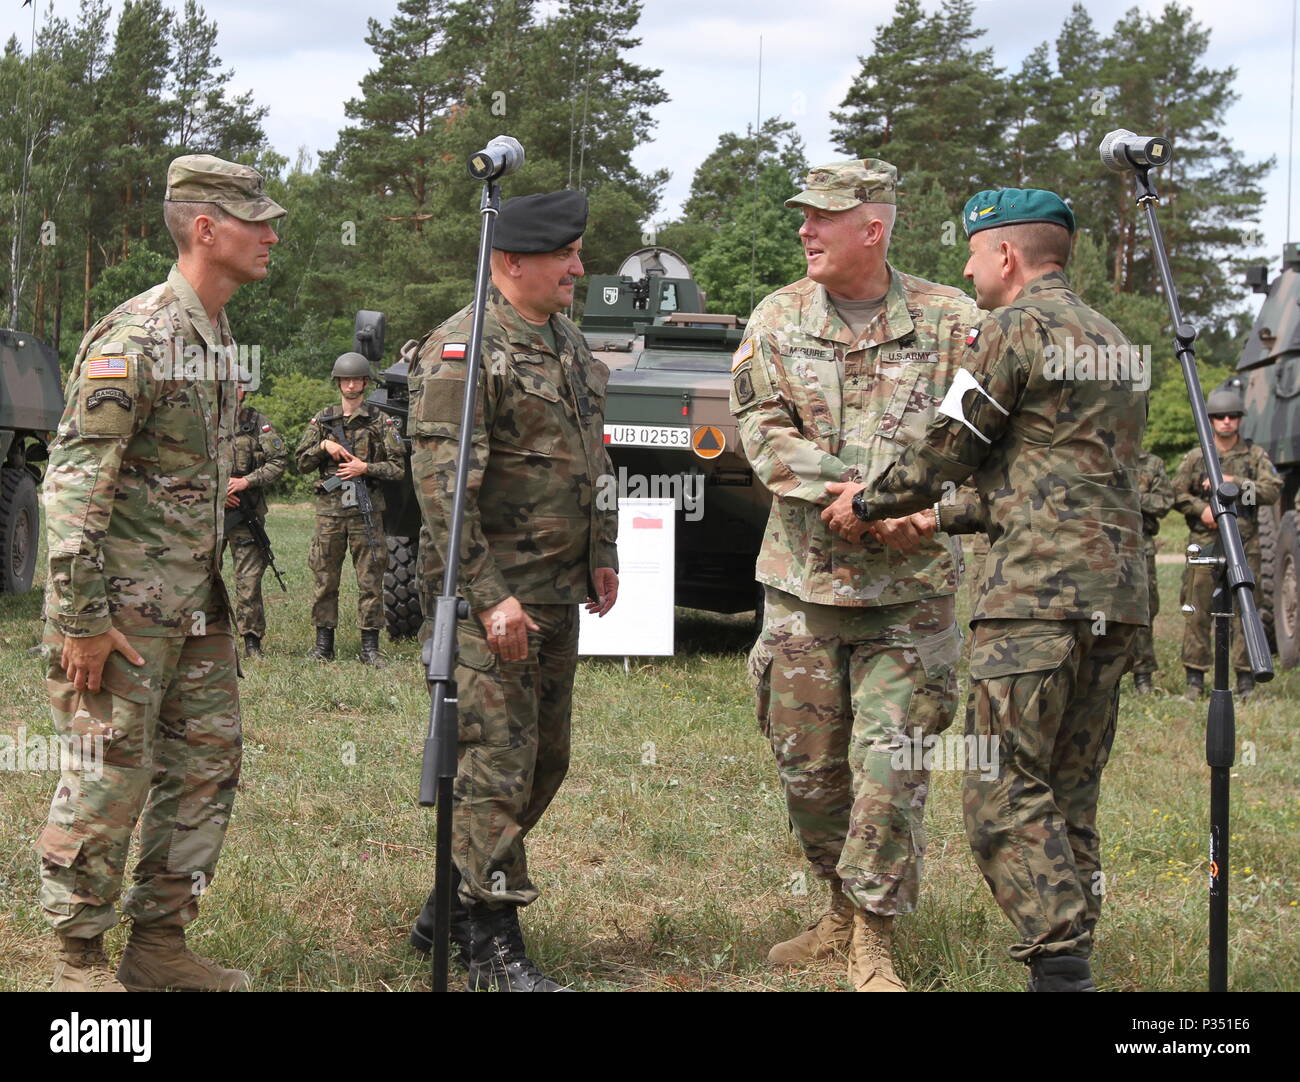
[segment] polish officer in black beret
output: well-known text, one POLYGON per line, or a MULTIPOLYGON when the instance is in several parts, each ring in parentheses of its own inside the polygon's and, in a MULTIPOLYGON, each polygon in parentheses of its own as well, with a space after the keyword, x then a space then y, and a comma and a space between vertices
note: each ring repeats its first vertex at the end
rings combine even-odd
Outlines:
MULTIPOLYGON (((577 660, 578 605, 603 616, 617 600, 617 508, 597 498, 601 476, 613 474, 602 437, 607 367, 593 358, 577 325, 560 313, 572 303, 576 281, 584 273, 581 254, 588 202, 581 192, 561 191, 506 201, 496 223, 484 322, 475 431, 461 433, 473 305, 461 309, 419 343, 408 379, 412 477, 421 508, 420 579, 426 614, 441 586, 460 440, 472 438, 458 590, 472 612, 458 627, 459 767, 453 794, 453 951, 467 967, 471 990, 553 991, 561 988, 527 957, 517 912, 540 893, 528 875, 524 842, 560 788, 569 760, 571 700, 577 660)), ((411 943, 424 952, 432 947, 432 897, 412 932, 411 943)))

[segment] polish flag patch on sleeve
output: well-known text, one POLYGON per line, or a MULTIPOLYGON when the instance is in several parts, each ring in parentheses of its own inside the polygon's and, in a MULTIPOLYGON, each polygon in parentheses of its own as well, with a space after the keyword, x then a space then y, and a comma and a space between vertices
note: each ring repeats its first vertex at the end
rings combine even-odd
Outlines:
POLYGON ((980 333, 980 328, 977 326, 970 328, 965 339, 965 344, 968 346, 974 346, 978 340, 980 333))
POLYGON ((269 432, 272 430, 272 426, 269 424, 264 424, 261 429, 262 432, 269 432))
POLYGON ((441 355, 441 359, 458 360, 464 360, 466 353, 466 343, 445 343, 442 348, 441 355))

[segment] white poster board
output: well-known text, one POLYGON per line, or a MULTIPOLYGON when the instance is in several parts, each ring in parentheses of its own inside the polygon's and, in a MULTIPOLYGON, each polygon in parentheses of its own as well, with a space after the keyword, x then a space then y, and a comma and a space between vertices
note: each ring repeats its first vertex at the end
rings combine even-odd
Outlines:
POLYGON ((675 540, 676 502, 670 498, 619 499, 619 596, 613 609, 602 618, 580 609, 579 654, 589 656, 670 656, 674 653, 675 540))

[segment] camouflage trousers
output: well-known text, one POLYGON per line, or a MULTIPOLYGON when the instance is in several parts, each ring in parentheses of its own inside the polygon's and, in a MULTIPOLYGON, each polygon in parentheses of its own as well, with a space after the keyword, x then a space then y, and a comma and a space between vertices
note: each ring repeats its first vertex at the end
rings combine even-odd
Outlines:
POLYGON ((860 608, 816 605, 767 587, 763 630, 749 657, 750 672, 756 684, 758 719, 774 751, 793 831, 818 877, 838 880, 857 905, 885 915, 912 911, 916 906, 925 844, 924 813, 930 771, 915 767, 924 759, 920 742, 950 726, 956 706, 956 666, 961 649, 951 596, 886 607, 860 608))
POLYGON ((375 511, 372 515, 376 544, 370 545, 361 515, 339 516, 318 515, 307 564, 314 575, 315 590, 312 617, 314 626, 334 628, 338 623, 338 595, 343 564, 350 550, 358 581, 358 627, 363 630, 378 630, 384 627, 383 594, 383 578, 389 561, 381 512, 375 511))
MULTIPOLYGON (((1195 606, 1195 613, 1184 614, 1184 634, 1182 646, 1182 661, 1184 667, 1205 672, 1213 668, 1213 619, 1211 615, 1216 568, 1205 566, 1185 566, 1182 583, 1181 603, 1195 606)), ((1230 633, 1230 656, 1232 668, 1237 672, 1250 672, 1250 666, 1234 602, 1230 633)), ((1257 537, 1251 537, 1244 546, 1248 562, 1257 584, 1260 576, 1261 553, 1257 537)), ((1206 548, 1214 543, 1214 539, 1194 536, 1190 539, 1206 548)))
MULTIPOLYGON (((245 526, 239 526, 226 533, 225 543, 231 548, 235 583, 235 608, 238 631, 240 635, 252 634, 261 639, 265 637, 266 625, 262 591, 262 580, 268 566, 267 559, 245 526)), ((223 543, 223 562, 225 547, 223 543)))
POLYGON ((120 894, 132 833, 139 821, 139 856, 122 910, 139 923, 186 924, 197 915, 199 896, 212 880, 233 804, 241 763, 241 729, 234 640, 228 631, 189 638, 127 636, 146 663, 138 668, 116 653, 108 656, 100 692, 76 691, 58 664, 59 636, 46 633, 53 652, 47 682, 55 728, 65 745, 81 748, 80 763, 71 755, 61 777, 37 848, 42 860, 40 901, 49 924, 62 935, 90 938, 117 924, 114 903, 120 894))
POLYGON ((1135 626, 1111 624, 1104 635, 1093 635, 1089 621, 979 620, 973 627, 970 671, 972 686, 966 720, 966 737, 996 738, 997 770, 983 772, 968 770, 963 781, 966 830, 977 862, 997 902, 1020 934, 1010 953, 1021 962, 1041 953, 1089 954, 1104 891, 1096 816, 1101 776, 1114 740, 1120 679, 1127 665, 1135 626))
POLYGON ((1159 595, 1155 552, 1152 548, 1146 555, 1150 619, 1150 626, 1139 627, 1135 633, 1131 649, 1132 664, 1131 669, 1134 676, 1154 674, 1158 668, 1155 655, 1153 631, 1156 616, 1159 610, 1159 595))
POLYGON ((577 663, 578 615, 577 605, 526 604, 527 612, 541 630, 529 633, 529 657, 523 662, 504 662, 490 650, 478 618, 460 622, 458 631, 459 765, 453 792, 453 858, 462 877, 461 896, 468 903, 527 905, 540 894, 528 875, 524 841, 558 792, 569 765, 572 692, 577 663))

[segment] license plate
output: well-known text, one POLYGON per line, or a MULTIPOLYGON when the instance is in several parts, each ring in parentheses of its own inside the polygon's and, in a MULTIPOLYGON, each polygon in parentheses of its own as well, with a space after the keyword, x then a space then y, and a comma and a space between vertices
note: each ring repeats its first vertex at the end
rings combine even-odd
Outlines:
POLYGON ((605 445, 644 447, 658 447, 687 450, 691 448, 691 430, 689 426, 662 425, 608 424, 604 425, 604 441, 605 445))

